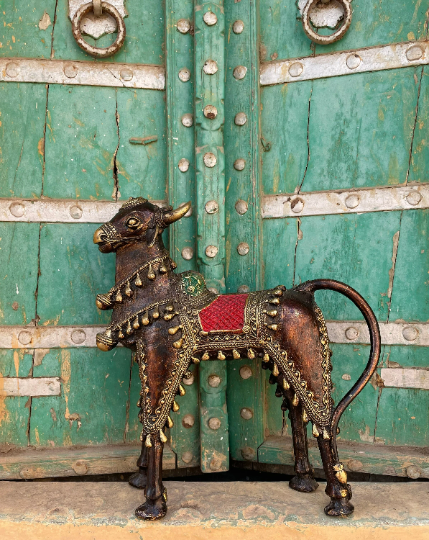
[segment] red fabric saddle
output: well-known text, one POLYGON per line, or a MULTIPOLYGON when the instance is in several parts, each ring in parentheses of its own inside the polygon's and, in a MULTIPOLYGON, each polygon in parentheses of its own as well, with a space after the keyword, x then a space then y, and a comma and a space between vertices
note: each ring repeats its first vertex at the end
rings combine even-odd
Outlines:
POLYGON ((248 294, 235 294, 233 295, 221 295, 199 313, 199 317, 202 329, 206 332, 211 332, 220 331, 238 333, 242 333, 245 320, 245 308, 248 294))

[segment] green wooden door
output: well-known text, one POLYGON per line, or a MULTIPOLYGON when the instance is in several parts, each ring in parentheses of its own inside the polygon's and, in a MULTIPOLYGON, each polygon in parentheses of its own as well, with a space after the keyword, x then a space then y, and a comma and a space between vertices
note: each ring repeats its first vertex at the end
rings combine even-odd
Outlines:
MULTIPOLYGON (((385 5, 363 0, 354 0, 352 25, 343 39, 332 45, 313 45, 304 33, 295 0, 144 1, 125 0, 127 38, 121 51, 106 61, 95 60, 79 49, 72 35, 67 0, 31 2, 20 0, 2 5, 1 63, 0 252, 0 437, 0 479, 134 471, 140 432, 136 409, 140 379, 128 351, 120 348, 108 353, 97 352, 94 335, 110 316, 95 307, 95 294, 110 287, 114 279, 114 256, 101 256, 91 242, 96 226, 111 217, 124 199, 137 194, 166 205, 193 201, 193 212, 170 229, 169 246, 180 271, 197 268, 205 274, 208 286, 220 292, 242 292, 284 284, 289 287, 311 278, 327 277, 348 282, 366 297, 381 322, 384 347, 377 375, 344 415, 339 440, 343 460, 348 470, 428 477, 428 316, 427 212, 429 193, 424 174, 427 157, 428 48, 428 2, 395 0, 385 5)), ((264 467, 270 464, 293 464, 290 426, 258 360, 244 359, 233 362, 206 362, 193 371, 170 433, 164 469, 199 467, 205 472, 228 470, 230 459, 264 467)), ((336 402, 351 386, 368 360, 368 339, 358 312, 342 298, 322 292, 318 301, 327 318, 332 343, 336 402)), ((114 39, 108 35, 89 41, 103 47, 114 39)), ((311 447, 313 466, 321 465, 311 447)))

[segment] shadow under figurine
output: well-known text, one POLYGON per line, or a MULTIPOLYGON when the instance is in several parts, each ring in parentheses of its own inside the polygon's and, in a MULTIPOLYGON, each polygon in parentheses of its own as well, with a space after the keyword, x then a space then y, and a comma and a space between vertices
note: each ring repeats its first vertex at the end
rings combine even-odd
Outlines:
POLYGON ((209 291, 201 274, 191 271, 175 274, 176 265, 163 244, 161 234, 164 229, 184 216, 191 207, 190 203, 176 209, 163 209, 139 197, 126 202, 113 219, 96 230, 93 241, 102 253, 116 252, 116 284, 108 293, 97 295, 96 305, 101 309, 113 309, 112 320, 106 331, 97 335, 97 346, 107 352, 120 342, 135 351, 141 380, 140 409, 139 418, 142 424, 142 452, 138 461, 139 472, 131 477, 130 484, 145 489, 146 500, 135 512, 138 518, 152 520, 163 517, 167 511, 167 494, 162 482, 162 460, 163 446, 167 439, 163 429, 174 425, 169 412, 180 409, 174 397, 185 394, 181 379, 190 377, 189 364, 202 361, 260 357, 263 367, 271 370, 270 383, 278 385, 276 395, 283 397, 282 410, 288 409, 292 427, 296 475, 289 484, 292 489, 303 492, 312 492, 318 488, 308 456, 306 423, 312 422, 312 433, 317 440, 327 481, 326 493, 331 500, 324 510, 328 516, 343 516, 351 514, 354 508, 350 501, 352 494, 343 465, 339 462, 336 440, 338 422, 343 412, 364 387, 376 369, 380 352, 380 336, 377 321, 369 305, 354 289, 342 283, 327 279, 308 281, 289 290, 280 285, 270 290, 241 294, 219 295, 209 291), (370 357, 366 368, 358 381, 334 409, 331 394, 331 354, 326 326, 322 313, 314 301, 314 292, 322 289, 334 290, 349 298, 361 311, 368 325, 371 343, 370 357))

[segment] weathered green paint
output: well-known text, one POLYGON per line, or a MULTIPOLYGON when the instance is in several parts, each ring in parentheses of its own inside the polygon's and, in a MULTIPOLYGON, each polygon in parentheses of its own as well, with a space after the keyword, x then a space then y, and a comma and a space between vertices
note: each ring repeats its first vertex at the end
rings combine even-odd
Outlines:
POLYGON ((29 323, 36 317, 36 297, 38 265, 39 225, 35 223, 0 223, 0 324, 20 325, 29 323))
POLYGON ((116 444, 125 442, 126 417, 129 395, 130 365, 130 354, 126 349, 120 348, 105 354, 97 349, 76 348, 72 349, 50 350, 43 358, 39 358, 39 365, 34 366, 33 373, 34 377, 56 376, 61 378, 61 396, 38 397, 32 398, 29 438, 31 446, 40 446, 57 447, 77 445, 116 444))
MULTIPOLYGON (((0 453, 7 452, 15 447, 25 447, 28 443, 28 431, 31 403, 31 398, 25 397, 6 397, 2 395, 0 378, 0 453)), ((0 377, 28 377, 32 375, 33 367, 33 356, 32 351, 23 349, 16 351, 0 349, 0 377)))
MULTIPOLYGON (((225 18, 222 0, 215 2, 200 2, 196 0, 194 9, 195 59, 195 109, 196 192, 197 230, 198 237, 197 250, 199 267, 206 279, 207 286, 221 293, 225 293, 225 168, 223 135, 224 115, 224 87, 225 67, 224 38, 225 18), (217 18, 217 23, 209 27, 202 19, 207 10, 213 12, 217 18), (202 112, 208 104, 217 108, 217 116, 213 119, 206 118, 202 112), (207 60, 216 61, 217 71, 212 74, 205 73, 203 67, 207 60), (208 201, 215 201, 218 205, 218 210, 213 214, 206 213, 205 206, 208 201), (213 167, 205 166, 204 159, 205 154, 213 154, 217 160, 213 167), (218 250, 214 257, 209 257, 206 253, 207 246, 214 246, 218 250)), ((226 365, 219 360, 200 364, 200 407, 201 467, 204 472, 216 472, 228 469, 229 463, 228 418, 226 400, 226 388, 227 372, 226 365), (216 388, 209 387, 209 377, 215 373, 223 382, 216 388), (220 419, 220 427, 215 430, 210 429, 208 422, 210 418, 220 419)))
POLYGON ((95 305, 94 298, 97 292, 107 292, 114 283, 115 259, 114 255, 105 256, 93 248, 92 237, 97 225, 91 224, 44 224, 41 229, 40 242, 40 272, 38 296, 38 314, 42 325, 57 325, 78 324, 78 325, 107 323, 111 317, 109 312, 99 310, 95 305))
MULTIPOLYGON (((194 0, 166 0, 165 5, 166 37, 166 80, 167 142, 168 202, 175 208, 190 200, 193 206, 192 215, 177 222, 169 227, 170 253, 177 263, 179 272, 196 269, 196 212, 194 150, 195 144, 194 129, 185 127, 180 120, 184 114, 192 113, 194 109, 194 46, 192 33, 182 34, 177 30, 177 21, 181 19, 193 20, 194 0), (192 248, 194 256, 186 261, 182 256, 183 248, 192 248), (182 81, 179 77, 179 71, 185 69, 189 71, 190 77, 188 81, 182 81), (179 170, 179 163, 183 158, 189 162, 189 168, 185 171, 179 170)), ((199 466, 200 460, 198 369, 192 368, 195 378, 194 383, 190 386, 186 386, 186 395, 177 399, 181 409, 171 416, 175 426, 170 430, 172 450, 177 454, 177 467, 199 466), (194 420, 192 427, 188 421, 183 424, 183 418, 190 414, 194 420)))
MULTIPOLYGON (((261 227, 260 208, 260 142, 259 107, 258 21, 257 4, 254 0, 245 4, 227 0, 225 4, 225 35, 226 63, 225 92, 227 97, 225 105, 225 171, 226 193, 225 202, 227 227, 226 246, 226 287, 228 292, 234 293, 244 286, 253 291, 261 288, 262 280, 260 231, 261 227), (244 112, 248 118, 244 126, 236 126, 234 119, 237 112, 244 112), (243 79, 236 79, 233 73, 236 66, 244 66, 247 70, 243 79), (237 19, 244 22, 244 31, 240 34, 234 34, 233 25, 237 19), (237 248, 242 241, 249 245, 248 255, 239 255, 237 248), (237 201, 245 201, 248 206, 247 212, 240 214, 236 209, 237 201), (245 159, 245 168, 239 172, 233 165, 237 159, 245 159)), ((256 460, 257 449, 264 439, 263 410, 263 390, 260 360, 243 359, 242 361, 228 363, 228 384, 227 401, 231 427, 229 435, 231 458, 236 459, 256 460), (246 365, 252 369, 252 376, 244 381, 239 374, 239 368, 246 365), (252 418, 246 420, 240 415, 243 408, 252 410, 252 418)))

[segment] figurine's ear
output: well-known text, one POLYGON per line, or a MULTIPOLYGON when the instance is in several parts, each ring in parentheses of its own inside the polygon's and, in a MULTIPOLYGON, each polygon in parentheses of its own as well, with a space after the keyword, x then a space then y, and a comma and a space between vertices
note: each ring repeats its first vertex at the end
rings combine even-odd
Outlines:
POLYGON ((166 212, 163 216, 163 221, 165 225, 169 225, 173 223, 181 218, 188 212, 191 207, 191 203, 190 201, 178 208, 169 212, 166 212))

